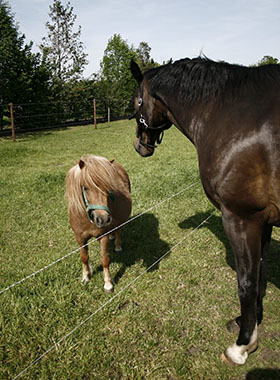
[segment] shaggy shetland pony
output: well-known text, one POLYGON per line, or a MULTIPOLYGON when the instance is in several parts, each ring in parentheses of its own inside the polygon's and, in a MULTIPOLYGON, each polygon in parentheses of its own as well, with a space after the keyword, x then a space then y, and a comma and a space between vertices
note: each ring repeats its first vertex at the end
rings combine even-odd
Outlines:
POLYGON ((83 275, 82 280, 88 283, 91 273, 89 262, 87 241, 92 237, 96 238, 100 237, 99 241, 101 248, 101 264, 103 268, 104 278, 104 288, 106 292, 112 292, 114 288, 109 270, 110 259, 108 255, 109 235, 109 231, 113 229, 115 234, 115 251, 121 251, 120 232, 120 228, 114 229, 117 227, 128 220, 131 210, 131 204, 130 183, 128 175, 123 167, 118 163, 113 160, 110 161, 103 157, 91 155, 85 155, 80 159, 78 164, 71 168, 68 173, 66 179, 66 194, 68 201, 68 210, 71 228, 73 229, 77 241, 80 246, 80 253, 82 264, 83 275))

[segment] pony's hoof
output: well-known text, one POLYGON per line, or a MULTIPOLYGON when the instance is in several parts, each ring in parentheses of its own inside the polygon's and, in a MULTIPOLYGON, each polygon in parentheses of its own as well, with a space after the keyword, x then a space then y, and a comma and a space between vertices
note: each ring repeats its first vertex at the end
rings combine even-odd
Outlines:
POLYGON ((236 334, 238 335, 240 331, 240 328, 235 319, 234 319, 232 320, 231 320, 226 323, 226 327, 229 332, 232 333, 236 334))
POLYGON ((122 248, 120 245, 119 247, 115 247, 115 252, 122 252, 122 248))
POLYGON ((111 284, 105 284, 104 287, 104 291, 109 294, 113 293, 114 291, 114 286, 111 284))
POLYGON ((88 271, 83 272, 82 277, 82 278, 81 282, 87 284, 88 284, 92 275, 93 271, 92 267, 93 266, 89 265, 89 271, 87 272, 88 271))

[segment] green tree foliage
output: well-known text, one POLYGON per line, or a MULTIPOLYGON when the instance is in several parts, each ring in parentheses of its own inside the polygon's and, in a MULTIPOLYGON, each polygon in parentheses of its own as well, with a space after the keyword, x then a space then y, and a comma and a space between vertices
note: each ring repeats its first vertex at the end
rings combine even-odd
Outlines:
POLYGON ((149 69, 154 67, 159 66, 150 56, 151 48, 148 44, 147 42, 140 42, 139 46, 138 47, 135 51, 137 56, 137 61, 139 65, 142 72, 144 72, 149 69))
POLYGON ((145 71, 153 67, 158 66, 158 64, 154 62, 150 55, 151 48, 149 46, 147 42, 141 42, 136 50, 133 46, 129 46, 128 42, 122 39, 121 34, 115 34, 109 39, 101 64, 101 69, 95 84, 95 92, 98 98, 103 100, 103 107, 106 108, 108 106, 112 107, 115 112, 120 114, 124 114, 131 104, 136 84, 131 75, 130 68, 131 59, 136 60, 139 64, 142 70, 145 71))
POLYGON ((268 64, 280 64, 279 60, 278 59, 271 56, 266 55, 258 62, 258 66, 260 66, 268 64))
POLYGON ((43 54, 43 59, 50 67, 52 74, 52 86, 53 94, 56 99, 65 99, 66 94, 65 89, 67 88, 66 83, 78 81, 81 77, 87 62, 83 44, 80 40, 81 32, 81 26, 79 26, 77 31, 74 31, 75 22, 77 16, 73 13, 73 9, 69 1, 64 8, 60 0, 54 0, 50 8, 49 16, 51 20, 46 23, 46 27, 48 31, 47 37, 44 37, 40 48, 43 54))
MULTIPOLYGON (((40 54, 32 54, 32 42, 25 45, 25 36, 19 32, 17 24, 7 1, 0 0, 0 126, 3 127, 3 123, 4 105, 8 103, 34 103, 44 101, 48 95, 49 83, 49 73, 47 67, 41 61, 40 54)), ((18 112, 17 117, 20 118, 20 112, 18 112)))
POLYGON ((101 69, 99 77, 98 91, 103 97, 105 106, 109 106, 113 108, 115 112, 124 113, 131 100, 134 88, 134 85, 130 71, 130 63, 131 59, 136 59, 136 54, 132 47, 128 45, 127 41, 123 40, 120 34, 114 34, 109 40, 106 49, 105 48, 103 59, 101 63, 101 69))

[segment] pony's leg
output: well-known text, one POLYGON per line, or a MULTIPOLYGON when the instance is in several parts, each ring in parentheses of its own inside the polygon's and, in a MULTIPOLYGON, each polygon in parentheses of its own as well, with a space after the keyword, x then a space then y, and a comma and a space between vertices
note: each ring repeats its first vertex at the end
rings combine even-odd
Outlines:
POLYGON ((114 289, 111 276, 109 271, 109 267, 110 261, 108 254, 109 239, 108 234, 100 239, 101 255, 101 261, 100 261, 103 268, 104 280, 104 288, 105 292, 111 293, 114 289))
POLYGON ((84 282, 88 283, 90 279, 91 275, 91 269, 89 265, 89 260, 88 247, 87 245, 85 246, 88 240, 84 240, 80 238, 80 237, 76 235, 76 239, 78 243, 80 246, 80 256, 82 264, 82 282, 84 282))
POLYGON ((262 227, 257 223, 250 221, 244 220, 233 214, 228 212, 223 212, 223 224, 231 245, 234 252, 238 279, 238 290, 241 308, 240 325, 240 329, 238 339, 235 343, 229 346, 222 355, 222 360, 232 364, 245 364, 249 353, 253 351, 257 348, 257 304, 259 297, 259 286, 262 238, 262 227))
POLYGON ((121 242, 120 233, 120 229, 117 229, 115 232, 115 250, 116 252, 120 252, 122 251, 121 242))

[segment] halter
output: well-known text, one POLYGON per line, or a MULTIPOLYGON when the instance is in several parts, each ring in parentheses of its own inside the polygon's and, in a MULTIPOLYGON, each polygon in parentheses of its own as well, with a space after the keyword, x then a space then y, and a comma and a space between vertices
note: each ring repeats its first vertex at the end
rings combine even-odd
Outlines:
MULTIPOLYGON (((156 142, 159 146, 162 141, 164 134, 164 128, 163 130, 161 129, 165 127, 164 126, 152 127, 147 124, 143 115, 140 111, 140 107, 142 107, 143 103, 143 99, 140 97, 138 101, 138 106, 139 108, 137 112, 128 119, 131 120, 132 118, 136 118, 137 115, 140 114, 140 117, 138 121, 143 127, 146 130, 155 130, 160 131, 159 135, 157 137, 156 142)), ((142 141, 140 137, 139 138, 139 143, 144 146, 150 148, 156 148, 157 146, 155 145, 146 143, 142 141)))
MULTIPOLYGON (((86 207, 86 211, 90 222, 93 223, 94 223, 90 211, 95 210, 103 210, 107 212, 107 213, 111 215, 110 208, 104 205, 98 205, 90 204, 87 198, 85 190, 85 188, 83 185, 82 190, 83 197, 86 207)), ((111 200, 114 200, 114 197, 112 193, 109 193, 109 196, 111 200)))

